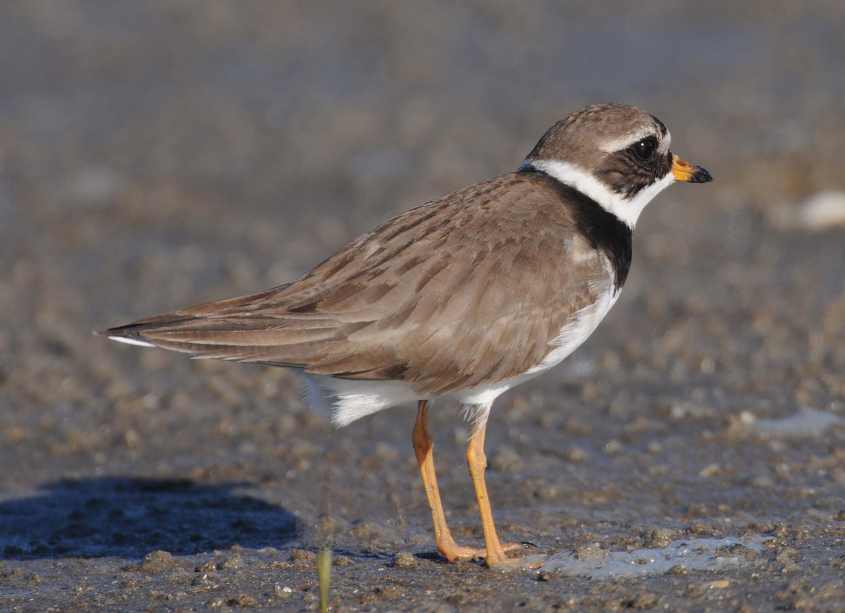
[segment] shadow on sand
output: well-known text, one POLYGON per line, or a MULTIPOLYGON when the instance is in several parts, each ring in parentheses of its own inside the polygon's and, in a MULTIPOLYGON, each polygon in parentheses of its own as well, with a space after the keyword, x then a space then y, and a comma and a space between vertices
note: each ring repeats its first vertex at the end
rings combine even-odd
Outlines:
POLYGON ((299 525, 295 516, 283 508, 250 496, 238 494, 236 489, 250 485, 244 483, 198 484, 188 480, 168 480, 104 477, 73 480, 63 480, 45 484, 38 495, 0 502, 0 559, 25 559, 79 557, 88 558, 110 556, 139 558, 154 550, 165 550, 175 554, 192 554, 227 548, 235 544, 251 548, 280 547, 297 535, 299 525))

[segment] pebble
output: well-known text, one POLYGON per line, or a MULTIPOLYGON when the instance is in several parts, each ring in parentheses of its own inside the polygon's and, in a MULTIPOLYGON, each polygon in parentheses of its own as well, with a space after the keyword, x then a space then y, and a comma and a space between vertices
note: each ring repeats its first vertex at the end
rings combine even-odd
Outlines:
POLYGON ((232 555, 222 562, 219 566, 220 569, 232 570, 236 570, 242 567, 242 559, 240 555, 236 553, 232 555))
POLYGON ((412 554, 408 552, 400 552, 395 555, 393 563, 393 567, 404 568, 412 568, 416 567, 417 563, 416 557, 412 554))
POLYGON ((316 559, 316 555, 314 552, 304 549, 296 548, 291 550, 289 559, 293 562, 312 562, 316 559))
POLYGON ((580 463, 587 459, 587 453, 582 449, 578 447, 571 447, 565 451, 563 455, 564 459, 570 462, 575 463, 580 463))
POLYGON ((176 564, 172 554, 166 551, 160 550, 156 550, 146 555, 139 567, 140 570, 150 573, 159 573, 171 568, 176 564))
POLYGON ((236 606, 244 608, 247 607, 256 607, 258 603, 257 599, 252 596, 245 594, 241 594, 236 597, 228 599, 225 603, 229 606, 236 606))
POLYGON ((666 528, 653 528, 647 532, 643 539, 643 546, 647 548, 664 548, 669 546, 675 538, 677 534, 676 531, 666 528))
POLYGON ((699 472, 699 476, 703 478, 710 478, 716 476, 720 473, 721 469, 718 464, 710 464, 704 468, 699 472))

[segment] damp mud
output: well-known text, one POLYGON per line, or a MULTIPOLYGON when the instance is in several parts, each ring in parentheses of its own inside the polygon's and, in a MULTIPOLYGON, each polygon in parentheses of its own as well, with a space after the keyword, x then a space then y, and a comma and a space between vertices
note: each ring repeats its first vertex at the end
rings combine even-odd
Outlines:
POLYGON ((595 580, 619 578, 635 578, 668 573, 678 574, 699 571, 719 572, 729 570, 757 557, 763 550, 764 539, 760 537, 742 540, 732 537, 722 538, 696 538, 674 541, 661 548, 634 549, 630 551, 605 551, 599 548, 586 547, 575 553, 564 552, 555 554, 546 560, 540 568, 540 573, 558 573, 562 575, 580 576, 595 580))
MULTIPOLYGON (((603 6, 541 2, 515 12, 512 3, 488 2, 454 6, 407 3, 19 2, 0 5, 0 402, 0 611, 89 611, 312 610, 318 605, 317 553, 332 548, 330 603, 333 611, 486 611, 490 610, 841 611, 845 600, 845 236, 841 219, 845 20, 842 3, 669 3, 603 6), (198 302, 252 292, 292 279, 356 236, 403 209, 516 167, 545 129, 569 110, 606 99, 634 103, 659 116, 672 132, 672 151, 712 172, 714 183, 670 186, 637 222, 631 275, 618 303, 590 340, 560 367, 499 398, 487 428, 488 485, 502 541, 522 543, 521 555, 545 557, 545 567, 507 572, 488 570, 478 560, 447 564, 437 555, 410 439, 415 407, 394 408, 339 430, 305 406, 299 380, 291 371, 208 361, 110 343, 91 331, 198 302)), ((430 424, 443 499, 456 541, 477 547, 483 541, 463 451, 468 429, 456 405, 434 403, 430 424)))

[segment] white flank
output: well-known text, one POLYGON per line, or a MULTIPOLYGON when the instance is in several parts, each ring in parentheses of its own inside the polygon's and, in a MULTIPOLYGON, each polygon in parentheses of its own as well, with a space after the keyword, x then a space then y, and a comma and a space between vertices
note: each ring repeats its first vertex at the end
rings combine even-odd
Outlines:
POLYGON ((345 426, 363 417, 399 404, 414 402, 426 397, 417 392, 407 383, 400 381, 366 381, 345 379, 322 375, 305 374, 308 384, 307 399, 311 407, 322 413, 329 404, 332 422, 339 427, 345 426))
POLYGON ((642 211, 649 202, 659 193, 674 182, 674 177, 671 171, 661 179, 641 190, 632 198, 628 199, 613 191, 587 171, 576 165, 558 160, 534 160, 525 162, 524 167, 533 168, 544 173, 573 188, 597 202, 602 208, 614 215, 628 226, 633 228, 642 211))
POLYGON ((156 346, 153 344, 148 342, 133 338, 116 336, 108 336, 109 339, 117 342, 135 346, 143 347, 148 348, 153 348, 156 346))

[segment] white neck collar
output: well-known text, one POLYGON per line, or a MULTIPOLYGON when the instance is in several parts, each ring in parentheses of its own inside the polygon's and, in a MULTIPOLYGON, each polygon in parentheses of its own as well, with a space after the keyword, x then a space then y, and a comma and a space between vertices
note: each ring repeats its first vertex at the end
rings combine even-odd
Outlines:
POLYGON ((542 172, 589 197, 632 229, 644 208, 657 194, 674 182, 674 177, 672 172, 638 192, 634 197, 628 199, 613 191, 587 171, 576 165, 558 160, 527 160, 521 168, 534 169, 542 172))

